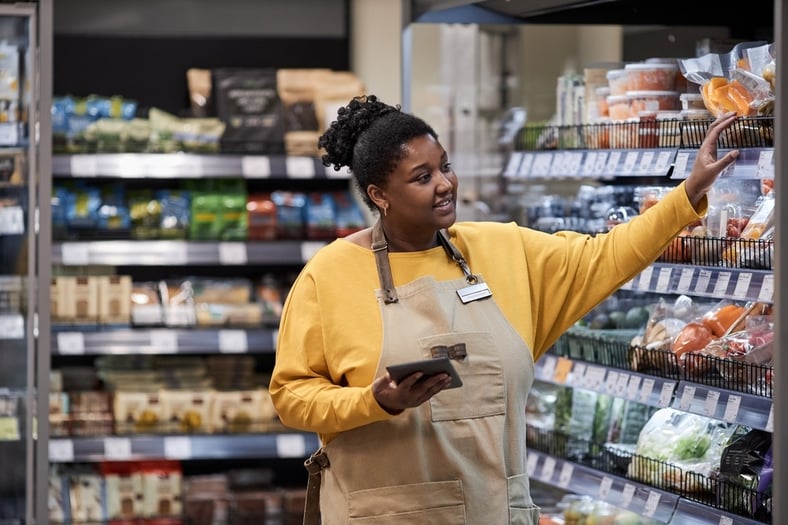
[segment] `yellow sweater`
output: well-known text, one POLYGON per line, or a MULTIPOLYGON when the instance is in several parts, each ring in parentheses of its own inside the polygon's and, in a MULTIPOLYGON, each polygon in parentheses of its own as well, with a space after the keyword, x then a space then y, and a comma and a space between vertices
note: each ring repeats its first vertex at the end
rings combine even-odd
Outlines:
MULTIPOLYGON (((707 203, 704 198, 698 212, 691 206, 682 183, 644 214, 612 229, 609 233, 592 236, 569 232, 546 234, 511 223, 481 222, 458 222, 449 229, 452 241, 465 257, 473 273, 480 274, 488 284, 500 309, 531 349, 534 359, 539 358, 569 326, 653 262, 681 229, 704 215, 707 203)), ((373 251, 340 238, 317 252, 304 268, 286 298, 277 341, 276 360, 269 389, 278 414, 286 426, 319 434, 324 444, 343 431, 392 417, 377 404, 370 389, 379 361, 382 329, 375 291, 380 287, 373 251)), ((441 247, 423 251, 389 253, 395 286, 428 274, 441 281, 462 277, 462 272, 441 247)))

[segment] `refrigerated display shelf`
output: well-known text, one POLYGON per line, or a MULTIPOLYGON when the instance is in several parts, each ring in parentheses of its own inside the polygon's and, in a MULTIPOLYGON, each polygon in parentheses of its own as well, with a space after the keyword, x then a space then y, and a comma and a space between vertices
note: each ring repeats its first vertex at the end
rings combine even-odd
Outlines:
POLYGON ((585 179, 611 179, 617 177, 664 177, 669 174, 677 152, 676 149, 661 150, 641 149, 631 149, 627 150, 588 150, 531 152, 519 151, 512 152, 503 171, 503 176, 512 180, 525 179, 585 179))
POLYGON ((71 266, 100 265, 125 266, 168 266, 205 265, 242 266, 250 264, 297 265, 305 263, 317 250, 325 245, 326 241, 290 240, 255 242, 208 242, 169 240, 137 241, 84 241, 52 243, 52 263, 58 265, 71 266))
MULTIPOLYGON (((734 164, 725 170, 720 176, 750 179, 773 179, 775 174, 774 165, 774 147, 755 147, 753 148, 739 148, 739 157, 734 164)), ((670 179, 683 180, 688 176, 698 153, 697 149, 681 149, 676 153, 674 167, 670 179)), ((720 149, 718 153, 720 157, 727 152, 730 149, 720 149)))
POLYGON ((159 328, 146 329, 132 328, 79 330, 74 327, 64 327, 52 333, 52 355, 100 355, 109 354, 122 355, 145 354, 213 354, 220 353, 233 354, 246 353, 257 354, 274 352, 277 332, 274 328, 244 329, 229 328, 223 329, 181 329, 159 328))
POLYGON ((607 502, 618 507, 668 524, 679 525, 703 525, 716 524, 739 525, 760 525, 762 522, 688 500, 676 494, 662 490, 625 478, 600 471, 584 465, 561 459, 539 451, 529 450, 527 458, 527 470, 529 477, 554 487, 577 494, 590 496, 607 502))
POLYGON ((53 463, 116 461, 130 461, 150 459, 162 459, 196 460, 253 458, 258 459, 289 458, 305 458, 319 447, 319 441, 315 434, 282 432, 276 433, 225 435, 204 435, 130 436, 52 438, 49 442, 49 460, 53 463))
POLYGON ((633 279, 623 285, 620 289, 666 294, 685 294, 694 296, 715 298, 721 300, 773 302, 774 290, 774 276, 771 270, 705 267, 663 263, 654 263, 633 279))
POLYGON ((627 399, 660 408, 670 406, 691 413, 745 425, 771 432, 773 428, 773 401, 768 398, 690 382, 685 380, 675 380, 608 368, 567 358, 548 355, 536 362, 536 378, 551 383, 585 389, 627 399))
POLYGON ((190 153, 107 153, 107 154, 54 155, 53 160, 53 176, 61 178, 156 178, 167 179, 190 178, 221 178, 225 177, 255 179, 295 179, 324 178, 349 179, 348 170, 335 171, 332 167, 325 167, 318 157, 271 155, 196 154, 190 153))

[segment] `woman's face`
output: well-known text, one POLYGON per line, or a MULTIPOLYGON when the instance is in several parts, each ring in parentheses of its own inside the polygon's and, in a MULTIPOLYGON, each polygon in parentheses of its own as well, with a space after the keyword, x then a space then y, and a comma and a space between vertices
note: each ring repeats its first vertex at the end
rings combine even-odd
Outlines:
POLYGON ((404 146, 405 154, 394 172, 390 175, 383 192, 387 207, 384 221, 387 231, 403 239, 409 238, 416 242, 421 238, 434 239, 435 232, 439 229, 451 226, 456 221, 457 178, 449 162, 447 153, 438 141, 429 134, 409 140, 404 146))

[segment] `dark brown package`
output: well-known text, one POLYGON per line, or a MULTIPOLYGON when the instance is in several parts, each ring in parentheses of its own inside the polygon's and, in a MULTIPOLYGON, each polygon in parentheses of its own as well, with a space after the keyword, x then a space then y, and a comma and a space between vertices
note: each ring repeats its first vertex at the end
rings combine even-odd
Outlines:
POLYGON ((226 125, 221 141, 222 153, 284 154, 284 121, 282 104, 277 92, 276 70, 265 68, 220 68, 212 71, 213 98, 215 102, 217 115, 226 125))

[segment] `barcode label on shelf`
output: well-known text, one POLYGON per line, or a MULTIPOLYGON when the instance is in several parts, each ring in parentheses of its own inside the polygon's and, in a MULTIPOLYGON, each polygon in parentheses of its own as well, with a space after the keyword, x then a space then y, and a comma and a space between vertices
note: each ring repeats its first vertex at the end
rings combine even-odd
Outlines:
POLYGON ((98 166, 97 157, 87 154, 85 155, 75 155, 71 157, 70 164, 71 174, 75 176, 84 177, 94 177, 98 175, 98 166))
POLYGON ((653 266, 649 266, 642 271, 639 278, 638 285, 638 289, 642 291, 648 291, 651 284, 651 280, 653 272, 653 266))
POLYGON ((711 417, 715 415, 717 408, 720 395, 719 391, 713 390, 708 390, 704 406, 704 415, 711 417))
POLYGON ((109 437, 104 439, 104 455, 106 459, 113 460, 127 460, 131 458, 132 454, 131 440, 129 438, 109 437))
POLYGON ((221 242, 219 245, 219 262, 223 265, 244 265, 248 263, 247 248, 246 243, 238 242, 221 242))
POLYGON ((639 392, 640 392, 641 378, 635 375, 631 375, 629 379, 627 386, 627 390, 626 395, 627 399, 636 400, 639 392))
POLYGON ((679 404, 679 408, 684 411, 688 411, 690 408, 695 395, 696 390, 694 386, 690 385, 685 385, 680 400, 679 404))
POLYGON ((85 353, 85 345, 84 334, 80 332, 62 332, 57 334, 58 353, 62 355, 80 355, 85 353))
POLYGON ((659 293, 666 293, 670 284, 672 275, 672 268, 668 267, 664 267, 659 269, 656 290, 659 293))
POLYGON ((719 521, 719 525, 733 525, 733 523, 734 523, 732 518, 728 516, 721 516, 719 521))
POLYGON ((281 434, 276 436, 276 446, 278 457, 282 458, 289 457, 306 457, 306 444, 303 436, 295 434, 281 434))
POLYGON ((642 383, 642 387, 640 390, 640 402, 645 403, 648 401, 653 391, 655 384, 655 380, 652 378, 644 378, 642 383))
POLYGON ((567 463, 565 462, 562 467, 561 471, 559 475, 558 485, 563 488, 567 488, 569 485, 573 475, 573 467, 571 463, 567 463))
POLYGON ((164 438, 164 454, 167 459, 190 459, 192 456, 192 442, 190 438, 186 436, 168 436, 164 438))
POLYGON ((87 243, 67 243, 69 242, 61 244, 61 261, 63 265, 84 266, 90 264, 89 253, 89 247, 87 243))
POLYGON ((529 477, 533 477, 535 473, 539 458, 536 454, 532 453, 527 453, 527 459, 526 470, 529 477))
POLYGON ((316 252, 324 246, 324 243, 320 242, 312 241, 306 241, 301 243, 301 258, 302 262, 307 262, 313 257, 316 252))
POLYGON ((268 178, 271 174, 270 159, 265 156, 244 156, 242 159, 242 176, 246 178, 268 178))
POLYGON ((286 159, 286 164, 287 176, 291 178, 311 178, 315 176, 315 159, 311 157, 288 156, 286 159))
POLYGON ((689 292, 692 279, 694 275, 694 269, 686 268, 682 269, 677 288, 677 293, 685 293, 689 292))
POLYGON ((556 459, 551 456, 546 457, 541 470, 541 479, 545 481, 549 481, 552 477, 554 473, 556 465, 556 459))
POLYGON ((773 274, 768 274, 764 276, 758 296, 759 301, 771 302, 773 298, 774 286, 774 278, 773 274))
POLYGON ((545 356, 543 360, 542 373, 542 378, 547 381, 552 381, 554 376, 557 361, 555 356, 545 356))
POLYGON ((654 491, 650 491, 645 504, 643 514, 648 517, 653 517, 658 507, 661 497, 659 493, 654 491))
POLYGON ((23 339, 25 335, 25 325, 23 316, 20 314, 0 314, 0 339, 11 340, 23 339))
POLYGON ((661 407, 666 407, 670 404, 675 386, 675 382, 667 382, 662 385, 662 387, 658 405, 661 407))
POLYGON ((613 482, 612 478, 603 475, 600 485, 598 493, 600 499, 605 500, 608 498, 613 482))
POLYGON ((635 486, 629 483, 626 483, 622 491, 622 508, 627 508, 631 503, 635 493, 635 486))
POLYGON ((150 333, 150 343, 156 352, 161 353, 176 353, 178 350, 178 341, 177 332, 170 330, 163 329, 161 330, 152 330, 150 333))
POLYGON ((729 284, 732 275, 731 272, 719 272, 717 275, 717 279, 715 283, 713 294, 715 296, 723 296, 726 294, 729 284))
POLYGON ((71 439, 50 439, 48 445, 49 460, 53 462, 72 462, 74 459, 74 445, 71 439))
POLYGON ((503 175, 506 177, 516 177, 523 157, 523 152, 513 152, 510 156, 506 166, 504 169, 503 175))
POLYGON ((723 417, 724 421, 733 422, 737 419, 741 402, 741 396, 737 395, 729 395, 726 405, 723 417))
POLYGON ((24 234, 25 230, 23 210, 21 206, 9 206, 7 207, 0 207, 0 234, 7 235, 19 235, 24 234))
POLYGON ((765 430, 769 432, 773 432, 774 420, 774 408, 773 404, 770 408, 769 414, 767 420, 765 427, 765 430))
POLYGON ((733 293, 733 297, 740 300, 746 298, 748 294, 753 275, 753 274, 748 272, 744 272, 739 274, 737 278, 735 287, 733 293))
POLYGON ((686 174, 689 157, 689 153, 685 152, 679 152, 676 156, 672 177, 675 178, 686 178, 687 172, 686 174))
POLYGON ((701 294, 705 294, 712 276, 712 272, 709 270, 700 270, 698 276, 695 286, 695 292, 701 294))
POLYGON ((224 329, 219 331, 218 335, 219 347, 219 351, 223 353, 246 353, 248 350, 248 340, 246 331, 242 330, 224 329))

